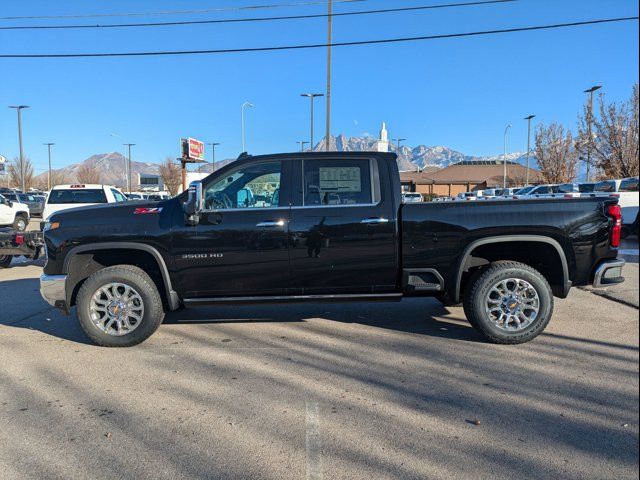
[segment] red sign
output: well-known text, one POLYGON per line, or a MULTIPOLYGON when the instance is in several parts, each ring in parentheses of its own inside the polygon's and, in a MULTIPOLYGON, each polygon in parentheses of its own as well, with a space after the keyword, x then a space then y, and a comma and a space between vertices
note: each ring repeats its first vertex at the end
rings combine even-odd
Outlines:
POLYGON ((191 138, 187 138, 188 146, 188 158, 195 160, 203 161, 205 156, 205 146, 204 142, 191 138))

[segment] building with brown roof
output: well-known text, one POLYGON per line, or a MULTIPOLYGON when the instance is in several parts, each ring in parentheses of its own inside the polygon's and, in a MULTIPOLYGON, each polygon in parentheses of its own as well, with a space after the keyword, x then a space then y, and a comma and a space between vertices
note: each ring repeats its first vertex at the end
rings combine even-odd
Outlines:
MULTIPOLYGON (((454 197, 460 193, 496 187, 503 187, 503 161, 463 161, 442 169, 417 172, 400 172, 402 191, 418 192, 427 195, 447 196, 454 197)), ((507 186, 515 187, 525 185, 527 168, 515 162, 507 162, 507 186)), ((529 184, 536 184, 542 183, 543 179, 540 171, 529 167, 529 184)))

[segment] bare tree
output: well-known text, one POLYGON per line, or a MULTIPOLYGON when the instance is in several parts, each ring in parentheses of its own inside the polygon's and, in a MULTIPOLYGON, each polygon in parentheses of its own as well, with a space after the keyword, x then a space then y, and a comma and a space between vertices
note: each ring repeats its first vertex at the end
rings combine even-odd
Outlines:
POLYGON ((160 165, 159 170, 161 176, 165 187, 173 197, 177 194, 182 182, 180 166, 172 161, 171 157, 167 157, 160 165))
POLYGON ((564 183, 571 182, 575 179, 577 171, 577 163, 578 157, 575 149, 572 135, 570 131, 565 132, 564 127, 556 123, 552 123, 547 127, 541 124, 536 128, 535 139, 535 146, 536 158, 542 174, 544 181, 548 183, 564 183))
POLYGON ((55 170, 51 172, 51 185, 52 187, 58 185, 66 184, 70 183, 70 179, 62 170, 56 171, 55 170))
POLYGON ((99 169, 96 164, 85 162, 80 165, 77 171, 76 175, 79 182, 89 184, 97 184, 101 183, 101 173, 99 169))
POLYGON ((590 150, 592 166, 599 172, 598 176, 609 178, 615 178, 635 176, 639 175, 639 133, 638 129, 639 113, 639 97, 638 84, 634 84, 632 91, 632 95, 627 101, 619 103, 606 103, 604 94, 599 95, 599 118, 592 117, 592 112, 587 102, 579 119, 579 132, 577 145, 583 158, 587 157, 586 152, 590 150), (592 134, 590 139, 588 133, 590 120, 592 134))
POLYGON ((23 171, 24 173, 24 184, 26 190, 33 187, 34 179, 34 172, 33 165, 30 159, 25 157, 24 160, 24 168, 21 172, 20 163, 20 159, 16 157, 8 166, 7 171, 8 171, 10 183, 18 188, 22 188, 23 171))

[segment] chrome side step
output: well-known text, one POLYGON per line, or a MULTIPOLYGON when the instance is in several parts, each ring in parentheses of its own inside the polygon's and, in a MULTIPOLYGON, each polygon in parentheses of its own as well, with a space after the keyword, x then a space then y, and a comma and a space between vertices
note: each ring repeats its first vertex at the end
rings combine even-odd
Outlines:
POLYGON ((243 304, 266 303, 310 302, 373 301, 388 301, 399 300, 403 297, 401 293, 375 293, 373 294, 341 294, 319 295, 302 295, 280 296, 225 297, 199 298, 192 298, 184 299, 183 302, 187 307, 192 306, 211 304, 243 304))

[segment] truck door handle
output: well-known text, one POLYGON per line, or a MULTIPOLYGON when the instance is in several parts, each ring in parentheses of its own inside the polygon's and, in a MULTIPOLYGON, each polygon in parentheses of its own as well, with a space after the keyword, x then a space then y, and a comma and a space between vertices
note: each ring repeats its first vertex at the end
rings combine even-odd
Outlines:
POLYGON ((385 218, 375 217, 369 217, 371 218, 366 218, 362 220, 361 221, 362 224, 382 224, 387 223, 390 221, 389 220, 385 218))
POLYGON ((284 220, 280 220, 276 221, 266 221, 260 222, 256 224, 256 227, 263 228, 268 228, 281 227, 285 224, 284 220))

